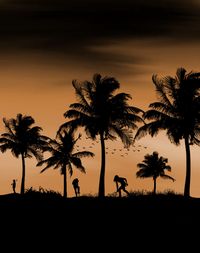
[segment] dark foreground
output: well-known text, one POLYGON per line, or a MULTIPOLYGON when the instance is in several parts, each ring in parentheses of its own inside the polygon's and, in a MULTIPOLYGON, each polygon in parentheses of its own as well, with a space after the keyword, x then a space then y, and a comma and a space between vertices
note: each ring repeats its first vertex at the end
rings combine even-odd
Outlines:
MULTIPOLYGON (((200 241, 200 240, 195 238, 200 236, 200 199, 191 198, 185 200, 183 196, 169 195, 163 195, 155 196, 149 195, 133 196, 129 198, 114 198, 108 197, 104 199, 89 197, 72 198, 65 200, 59 197, 50 197, 39 195, 23 195, 8 195, 0 196, 1 231, 4 231, 3 237, 22 242, 25 240, 29 245, 46 248, 57 247, 81 247, 84 252, 90 250, 94 252, 101 249, 106 251, 106 247, 112 247, 113 251, 122 247, 124 251, 139 247, 141 252, 146 249, 151 250, 156 250, 155 246, 162 244, 165 250, 174 247, 188 246, 200 241)), ((60 252, 60 250, 55 251, 60 252)))

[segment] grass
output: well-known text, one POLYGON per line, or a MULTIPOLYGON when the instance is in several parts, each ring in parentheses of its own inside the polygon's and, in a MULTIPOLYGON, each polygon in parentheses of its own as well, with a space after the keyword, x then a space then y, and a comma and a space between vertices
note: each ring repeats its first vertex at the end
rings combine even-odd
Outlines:
POLYGON ((107 218, 110 214, 113 217, 118 217, 123 216, 127 219, 131 219, 133 220, 138 217, 135 222, 144 222, 151 222, 150 216, 156 219, 163 217, 170 220, 171 218, 175 223, 176 221, 175 217, 181 214, 191 216, 199 215, 200 211, 200 199, 191 198, 185 199, 181 194, 170 191, 166 191, 162 193, 158 192, 155 196, 151 192, 137 191, 131 192, 129 196, 125 196, 120 198, 113 194, 109 195, 102 199, 100 199, 96 196, 91 195, 87 195, 76 198, 75 197, 66 199, 63 198, 60 193, 55 191, 41 188, 38 190, 31 188, 26 190, 25 195, 15 194, 11 194, 0 196, 0 212, 4 211, 9 213, 11 211, 14 213, 19 212, 19 215, 22 209, 27 210, 35 215, 39 209, 49 213, 53 212, 62 214, 67 213, 72 217, 81 214, 87 216, 92 210, 95 217, 100 213, 103 218, 103 214, 107 218))
POLYGON ((49 189, 45 189, 41 187, 39 187, 39 190, 35 189, 31 187, 31 188, 26 189, 25 194, 26 197, 35 198, 44 198, 55 199, 59 198, 58 199, 62 198, 62 196, 60 192, 49 189))
MULTIPOLYGON (((132 249, 136 249, 139 244, 140 248, 138 252, 145 248, 148 250, 154 249, 159 241, 163 242, 166 240, 171 244, 178 244, 177 236, 182 236, 179 243, 183 243, 185 236, 191 234, 194 230, 200 226, 200 199, 192 198, 186 199, 180 194, 168 191, 154 195, 148 192, 131 192, 130 197, 124 197, 120 198, 113 196, 108 196, 102 199, 92 195, 75 198, 63 199, 60 193, 45 189, 38 191, 34 189, 28 189, 24 195, 14 194, 4 195, 0 196, 0 206, 1 230, 3 231, 21 228, 23 231, 23 237, 32 244, 34 242, 47 244, 44 246, 51 249, 51 244, 58 246, 67 247, 75 242, 76 247, 81 246, 82 251, 93 247, 94 243, 98 249, 111 246, 113 251, 123 245, 123 252, 132 249)), ((15 233, 18 239, 19 234, 15 233)), ((166 244, 164 249, 168 248, 166 244)))

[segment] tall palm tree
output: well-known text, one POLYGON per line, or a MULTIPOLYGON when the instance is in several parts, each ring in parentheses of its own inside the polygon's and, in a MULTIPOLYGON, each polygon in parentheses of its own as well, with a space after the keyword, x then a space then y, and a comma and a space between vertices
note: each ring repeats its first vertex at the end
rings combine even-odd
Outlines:
POLYGON ((136 174, 137 177, 142 178, 147 178, 152 177, 154 182, 153 194, 156 194, 156 181, 158 177, 161 177, 165 179, 170 179, 174 181, 174 178, 170 176, 165 174, 165 171, 171 171, 171 168, 168 164, 167 166, 168 159, 161 156, 159 158, 159 156, 158 152, 154 151, 152 155, 148 154, 144 156, 144 159, 142 163, 138 163, 137 166, 139 169, 139 170, 136 174))
POLYGON ((71 128, 75 129, 83 126, 88 137, 94 140, 99 136, 101 145, 101 166, 99 184, 99 197, 105 197, 105 139, 115 140, 117 136, 121 139, 125 146, 128 147, 133 141, 131 129, 136 129, 137 127, 136 123, 143 121, 137 114, 143 111, 139 108, 128 105, 128 100, 132 98, 129 94, 123 93, 113 94, 120 86, 119 82, 114 77, 103 77, 99 74, 94 74, 92 82, 86 81, 80 83, 75 80, 72 82, 78 101, 78 102, 70 105, 70 109, 64 113, 64 116, 70 120, 62 125, 60 129, 71 128))
POLYGON ((187 74, 184 68, 177 69, 175 78, 168 76, 162 78, 158 78, 157 75, 153 75, 153 82, 156 88, 156 91, 159 97, 159 101, 149 104, 150 109, 144 114, 144 119, 151 120, 151 122, 146 124, 139 129, 135 137, 136 139, 141 137, 148 133, 152 136, 156 136, 159 130, 165 130, 168 137, 171 142, 176 145, 179 145, 181 140, 184 140, 186 152, 186 174, 184 192, 184 196, 189 197, 190 195, 191 166, 190 145, 195 144, 200 145, 199 136, 200 138, 200 73, 188 72, 187 74))
POLYGON ((73 130, 71 129, 68 131, 63 131, 62 135, 60 132, 57 135, 57 139, 55 140, 50 140, 49 143, 49 147, 48 151, 50 151, 51 155, 48 159, 44 159, 37 164, 37 166, 42 166, 44 163, 46 168, 42 169, 41 173, 45 171, 47 169, 51 167, 55 169, 60 168, 61 175, 63 175, 64 182, 63 183, 64 187, 63 188, 63 195, 66 199, 67 195, 67 167, 70 175, 70 177, 73 173, 73 165, 82 172, 86 173, 85 172, 85 169, 82 164, 81 159, 83 157, 93 157, 94 155, 92 152, 86 151, 77 152, 73 153, 74 148, 77 141, 80 137, 80 136, 76 139, 75 139, 73 130))
POLYGON ((21 155, 22 163, 22 169, 21 190, 21 194, 24 194, 25 188, 25 159, 34 156, 38 160, 42 159, 42 153, 45 149, 47 144, 47 137, 40 134, 43 128, 36 126, 32 126, 36 121, 30 116, 24 116, 21 114, 17 114, 16 119, 12 118, 8 120, 4 117, 3 120, 6 131, 5 133, 1 134, 0 143, 0 151, 3 153, 8 150, 11 150, 12 154, 17 158, 21 155))

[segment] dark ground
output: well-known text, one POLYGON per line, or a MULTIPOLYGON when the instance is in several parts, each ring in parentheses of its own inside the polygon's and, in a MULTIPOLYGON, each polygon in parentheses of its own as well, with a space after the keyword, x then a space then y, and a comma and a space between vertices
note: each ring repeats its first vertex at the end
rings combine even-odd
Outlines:
POLYGON ((23 196, 11 194, 0 196, 0 207, 1 231, 3 231, 3 238, 10 238, 11 241, 21 242, 26 241, 31 248, 45 249, 45 252, 57 248, 56 252, 60 252, 61 248, 65 247, 80 248, 85 252, 90 251, 95 252, 106 251, 107 247, 111 247, 113 251, 123 251, 140 252, 131 249, 139 248, 142 252, 147 250, 151 252, 159 249, 170 250, 176 248, 180 250, 182 247, 187 248, 198 244, 200 235, 200 199, 191 198, 186 199, 179 195, 161 195, 155 196, 149 195, 133 196, 126 198, 107 197, 104 199, 100 199, 93 197, 88 197, 70 198, 65 200, 60 197, 43 196, 39 194, 28 194, 23 196))

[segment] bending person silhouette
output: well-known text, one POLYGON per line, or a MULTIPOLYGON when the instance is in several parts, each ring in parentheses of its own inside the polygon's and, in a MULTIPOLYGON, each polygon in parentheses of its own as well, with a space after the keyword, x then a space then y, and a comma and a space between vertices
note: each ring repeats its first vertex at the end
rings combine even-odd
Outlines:
POLYGON ((75 178, 72 182, 73 187, 75 192, 76 198, 79 194, 80 196, 80 189, 79 182, 78 178, 75 178))
POLYGON ((13 193, 16 193, 16 189, 15 191, 16 187, 16 181, 18 180, 14 179, 13 178, 13 182, 11 184, 13 191, 13 193))
POLYGON ((118 191, 119 193, 119 197, 121 197, 121 190, 123 190, 128 196, 129 194, 129 193, 126 189, 127 184, 128 186, 127 180, 126 178, 120 177, 117 175, 116 174, 114 178, 114 182, 116 182, 117 193, 118 191), (120 187, 119 185, 120 183, 120 187))

